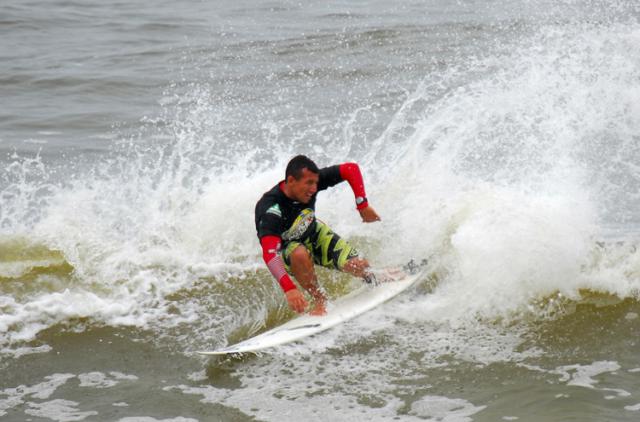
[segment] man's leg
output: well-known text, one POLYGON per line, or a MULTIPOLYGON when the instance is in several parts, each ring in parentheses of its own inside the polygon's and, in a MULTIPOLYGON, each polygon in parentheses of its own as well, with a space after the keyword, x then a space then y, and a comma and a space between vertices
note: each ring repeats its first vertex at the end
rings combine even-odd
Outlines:
POLYGON ((316 263, 325 267, 337 269, 363 279, 369 282, 367 279, 370 275, 368 271, 370 265, 368 261, 360 255, 356 249, 334 232, 325 224, 318 220, 317 225, 316 232, 309 247, 315 251, 315 259, 316 263))
POLYGON ((314 307, 310 312, 311 315, 322 315, 326 314, 326 297, 321 288, 319 287, 314 267, 314 262, 307 248, 303 245, 299 245, 290 253, 289 257, 291 271, 298 282, 314 299, 314 307))

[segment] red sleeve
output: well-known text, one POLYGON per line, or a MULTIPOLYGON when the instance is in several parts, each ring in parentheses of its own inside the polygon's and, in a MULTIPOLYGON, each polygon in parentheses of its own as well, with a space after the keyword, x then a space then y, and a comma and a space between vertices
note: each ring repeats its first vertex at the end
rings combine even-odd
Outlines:
POLYGON ((281 243, 280 237, 272 235, 262 236, 260 241, 263 252, 263 258, 274 278, 278 281, 284 292, 297 288, 289 276, 285 268, 284 263, 281 257, 278 253, 281 243))
POLYGON ((343 180, 347 181, 351 187, 356 198, 360 197, 366 200, 360 204, 357 204, 357 209, 359 210, 367 207, 366 195, 363 178, 358 164, 354 163, 344 163, 339 166, 340 174, 343 180))

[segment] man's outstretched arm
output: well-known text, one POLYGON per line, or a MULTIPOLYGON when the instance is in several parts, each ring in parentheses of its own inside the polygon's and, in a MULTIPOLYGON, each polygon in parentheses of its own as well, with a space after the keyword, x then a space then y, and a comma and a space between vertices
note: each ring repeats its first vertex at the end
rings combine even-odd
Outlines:
POLYGON ((341 178, 348 182, 354 193, 356 202, 356 206, 362 218, 363 222, 371 222, 380 221, 380 218, 374 209, 369 205, 365 190, 363 177, 358 164, 349 162, 340 165, 339 168, 341 178))

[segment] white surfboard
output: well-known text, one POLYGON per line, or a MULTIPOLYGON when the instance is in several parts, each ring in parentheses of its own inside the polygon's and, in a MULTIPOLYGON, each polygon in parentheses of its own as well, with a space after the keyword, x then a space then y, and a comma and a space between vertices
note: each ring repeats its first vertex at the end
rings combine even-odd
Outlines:
POLYGON ((376 285, 369 285, 365 284, 361 287, 329 304, 327 308, 327 314, 322 316, 314 316, 306 314, 295 318, 286 323, 242 342, 213 351, 201 351, 196 353, 207 355, 221 355, 254 352, 295 341, 321 332, 364 313, 394 297, 411 286, 422 278, 423 272, 412 275, 399 271, 385 273, 385 280, 376 285))

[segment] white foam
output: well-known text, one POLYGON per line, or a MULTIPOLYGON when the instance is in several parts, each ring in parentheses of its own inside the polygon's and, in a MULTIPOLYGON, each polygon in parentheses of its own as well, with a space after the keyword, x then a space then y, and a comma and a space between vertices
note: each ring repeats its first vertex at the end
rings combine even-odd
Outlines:
MULTIPOLYGON (((424 102, 423 117, 416 120, 411 107, 399 114, 374 147, 370 159, 385 170, 379 187, 383 201, 380 210, 383 217, 392 216, 383 241, 395 246, 381 253, 393 256, 434 256, 442 268, 442 283, 434 293, 440 301, 431 303, 427 317, 455 321, 467 318, 504 318, 536 310, 529 305, 560 292, 565 298, 579 299, 581 288, 607 292, 623 297, 636 297, 640 286, 638 253, 630 251, 606 269, 593 254, 603 229, 602 221, 640 206, 625 193, 629 190, 615 185, 617 163, 602 153, 613 147, 598 140, 594 133, 606 132, 606 136, 619 140, 613 155, 626 151, 634 158, 636 150, 628 134, 640 131, 640 113, 635 113, 639 103, 637 34, 630 35, 626 26, 608 27, 544 28, 529 45, 524 45, 495 71, 459 88, 435 103, 424 102), (413 133, 404 143, 395 142, 395 131, 413 133), (596 87, 589 82, 594 68, 599 69, 596 87), (610 133, 605 129, 613 124, 616 128, 610 133), (598 105, 588 99, 596 96, 598 105)), ((430 85, 424 84, 408 101, 429 98, 430 85)), ((624 173, 629 186, 637 187, 640 182, 635 174, 624 173)), ((631 166, 633 158, 622 159, 631 166)))
MULTIPOLYGON (((361 404, 353 397, 342 394, 327 392, 321 395, 306 396, 304 401, 300 400, 292 400, 290 396, 292 392, 285 388, 281 389, 276 386, 267 384, 259 388, 260 394, 255 394, 254 389, 228 390, 209 386, 201 387, 192 387, 183 385, 166 387, 167 391, 176 390, 189 394, 202 396, 201 403, 219 403, 236 408, 260 420, 269 421, 277 421, 293 417, 308 420, 359 420, 363 418, 374 421, 392 421, 397 420, 397 411, 403 405, 399 399, 382 394, 378 397, 384 404, 374 408, 361 404)), ((424 419, 417 417, 404 415, 403 420, 412 421, 419 421, 424 419)))
POLYGON ((449 269, 444 281, 436 290, 434 299, 429 301, 429 317, 456 322, 469 318, 484 318, 507 317, 513 313, 526 312, 532 302, 560 291, 564 296, 577 297, 577 290, 585 283, 581 271, 589 256, 589 239, 588 223, 581 222, 571 211, 572 206, 559 198, 551 198, 524 196, 502 190, 488 194, 474 195, 460 204, 464 211, 449 234, 449 245, 442 257, 442 264, 449 269))
POLYGON ((99 372, 92 372, 88 373, 79 374, 78 377, 80 381, 80 387, 103 388, 109 388, 118 385, 122 380, 133 381, 139 379, 136 376, 123 374, 118 372, 110 372, 110 377, 106 374, 99 372))
POLYGON ((14 357, 14 358, 18 358, 26 355, 40 353, 48 353, 53 349, 47 345, 41 345, 43 346, 31 347, 5 348, 0 349, 0 353, 4 355, 10 355, 14 357))
POLYGON ((460 399, 455 399, 439 396, 426 396, 411 404, 410 414, 431 420, 435 420, 445 422, 469 422, 473 420, 471 416, 487 407, 485 406, 475 406, 466 400, 460 399))
POLYGON ((38 403, 29 402, 26 404, 30 407, 24 411, 26 414, 42 418, 52 419, 51 420, 63 422, 74 421, 81 421, 89 417, 98 415, 98 412, 94 411, 81 411, 77 409, 79 403, 67 400, 59 399, 38 403))
MULTIPOLYGON (((114 371, 107 374, 97 372, 83 373, 78 375, 70 374, 53 374, 45 377, 43 382, 32 385, 22 385, 0 390, 0 397, 6 396, 5 400, 0 398, 0 416, 6 415, 8 410, 21 406, 26 405, 25 413, 33 416, 44 417, 59 421, 67 421, 82 420, 99 414, 94 411, 83 412, 77 409, 79 403, 61 399, 46 401, 61 387, 71 380, 77 378, 80 387, 101 389, 113 387, 123 381, 133 381, 138 380, 137 376, 114 371)), ((114 406, 127 406, 127 403, 115 403, 114 406)))
POLYGON ((632 411, 640 411, 640 403, 637 404, 623 407, 625 410, 632 411))
POLYGON ((22 404, 26 403, 29 398, 45 400, 49 398, 58 388, 66 383, 70 379, 76 377, 72 374, 54 374, 45 377, 45 381, 41 383, 29 386, 22 385, 17 387, 0 390, 0 395, 8 397, 0 401, 0 416, 7 415, 6 411, 22 404))
POLYGON ((589 388, 593 389, 598 381, 594 379, 595 376, 616 371, 620 369, 620 367, 618 363, 614 361, 598 361, 588 365, 567 365, 556 368, 556 372, 562 374, 560 381, 568 383, 567 385, 589 388))

